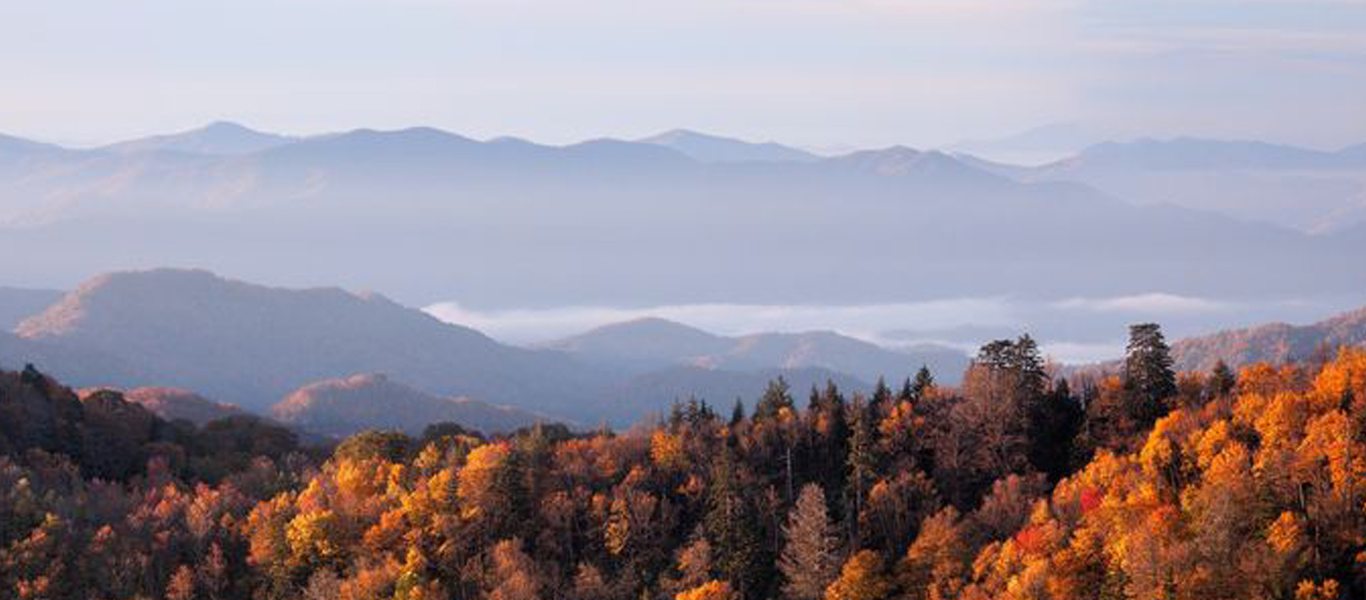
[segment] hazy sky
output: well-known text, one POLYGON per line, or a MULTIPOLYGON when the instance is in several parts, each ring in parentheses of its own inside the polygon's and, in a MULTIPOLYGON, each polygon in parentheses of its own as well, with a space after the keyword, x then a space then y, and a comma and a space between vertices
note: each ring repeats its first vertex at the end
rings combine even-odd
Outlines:
POLYGON ((638 136, 677 126, 820 147, 901 143, 925 146, 1006 134, 1049 122, 1082 121, 1120 132, 1263 138, 1329 147, 1366 140, 1366 0, 17 0, 0 2, 0 131, 68 143, 96 143, 133 135, 189 128, 220 118, 287 133, 428 124, 479 137, 510 134, 547 142, 567 142, 595 136, 638 136))

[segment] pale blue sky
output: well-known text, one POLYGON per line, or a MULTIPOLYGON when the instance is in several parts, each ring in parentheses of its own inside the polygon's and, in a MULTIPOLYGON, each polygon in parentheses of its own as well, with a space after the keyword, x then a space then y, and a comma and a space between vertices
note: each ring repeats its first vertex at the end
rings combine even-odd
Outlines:
POLYGON ((515 135, 555 143, 601 136, 632 137, 682 127, 818 147, 906 144, 929 147, 967 138, 993 137, 1056 121, 1082 121, 1122 133, 1260 138, 1328 147, 1366 141, 1366 0, 311 0, 7 0, 0 4, 0 131, 67 143, 94 143, 230 119, 268 130, 304 134, 359 127, 437 126, 477 137, 515 135))

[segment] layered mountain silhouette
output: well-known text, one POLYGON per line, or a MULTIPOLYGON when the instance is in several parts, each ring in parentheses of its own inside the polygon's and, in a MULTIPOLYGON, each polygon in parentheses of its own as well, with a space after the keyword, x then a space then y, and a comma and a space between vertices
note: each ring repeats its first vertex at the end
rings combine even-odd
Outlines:
MULTIPOLYGON (((474 306, 644 305, 702 302, 849 304, 1018 293, 1062 297, 1131 294, 1136 286, 1202 297, 1296 292, 1354 292, 1366 269, 1342 251, 1342 239, 1305 234, 1351 222, 1351 169, 1288 171, 1270 182, 1229 166, 1246 198, 1215 213, 1233 194, 1205 193, 1223 184, 1140 161, 1114 178, 1110 149, 1018 174, 995 172, 980 161, 898 147, 809 160, 697 158, 665 142, 696 138, 683 134, 647 142, 599 140, 557 147, 508 138, 483 142, 428 127, 391 131, 362 130, 293 140, 263 139, 258 151, 222 152, 111 149, 70 150, 12 140, 0 145, 0 270, 35 285, 66 287, 86 274, 175 261, 262 280, 382 289, 413 305, 458 298, 474 306), (1159 191, 1173 172, 1183 186, 1179 194, 1159 191)), ((1198 168, 1225 154, 1202 146, 1188 152, 1160 145, 1152 151, 1204 157, 1198 168)))
POLYGON ((161 269, 106 274, 92 279, 17 326, 14 334, 0 334, 0 366, 16 369, 29 362, 79 386, 131 389, 127 396, 169 419, 182 418, 199 422, 218 416, 224 402, 258 414, 270 414, 310 432, 333 434, 379 425, 418 430, 434 421, 453 420, 480 430, 499 431, 541 420, 624 425, 663 409, 669 402, 694 396, 716 402, 753 398, 771 378, 783 375, 797 386, 833 380, 861 390, 882 374, 895 381, 928 363, 945 382, 956 378, 967 358, 943 347, 900 353, 833 333, 763 334, 729 339, 658 319, 607 327, 536 350, 504 345, 472 329, 450 324, 372 293, 351 293, 338 288, 288 289, 249 284, 199 270, 161 269))
POLYGON ((411 435, 420 435, 427 426, 437 423, 452 422, 485 433, 502 433, 554 419, 544 415, 464 398, 439 398, 394 381, 382 374, 371 373, 317 382, 304 386, 290 394, 271 408, 271 414, 281 422, 324 435, 342 437, 373 428, 401 430, 411 435))
POLYGON ((546 345, 585 360, 635 373, 678 367, 689 367, 727 371, 760 371, 766 369, 822 369, 855 377, 867 383, 883 377, 896 381, 909 376, 922 366, 927 366, 945 382, 954 382, 967 366, 968 358, 960 351, 945 347, 928 345, 897 351, 829 331, 794 333, 764 333, 733 337, 720 336, 664 319, 646 318, 602 327, 546 345))
POLYGON ((1022 181, 1068 181, 1082 183, 1119 198, 1141 205, 1168 204, 1282 225, 1309 232, 1328 232, 1366 222, 1366 156, 1358 146, 1330 152, 1262 142, 1180 138, 1163 140, 1143 139, 1127 142, 1109 142, 1092 145, 1075 156, 1038 167, 1027 168, 966 159, 977 167, 1022 181))
POLYGON ((471 329, 448 324, 374 294, 353 294, 336 288, 300 290, 277 289, 223 279, 205 271, 168 270, 108 274, 89 281, 44 312, 21 323, 15 331, 22 339, 49 347, 116 356, 140 368, 141 374, 110 373, 107 380, 91 380, 59 363, 50 369, 79 384, 133 387, 152 385, 181 387, 261 413, 297 387, 314 381, 372 371, 385 371, 434 393, 472 396, 494 402, 532 404, 565 415, 598 408, 591 405, 592 373, 561 354, 504 346, 471 329))

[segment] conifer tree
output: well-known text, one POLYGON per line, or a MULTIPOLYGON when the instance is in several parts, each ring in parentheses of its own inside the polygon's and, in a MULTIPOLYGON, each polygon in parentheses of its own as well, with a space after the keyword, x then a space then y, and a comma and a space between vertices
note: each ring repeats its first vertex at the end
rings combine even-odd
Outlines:
POLYGON ((884 415, 891 403, 893 395, 884 378, 879 376, 872 394, 869 401, 869 408, 871 412, 875 417, 880 418, 884 415))
POLYGON ((754 410, 754 420, 759 420, 775 418, 783 408, 793 408, 793 399, 790 393, 789 385, 782 375, 770 381, 754 410))
POLYGON ((875 432, 871 408, 864 402, 861 396, 856 395, 850 410, 852 421, 851 428, 852 432, 847 460, 850 476, 849 482, 854 496, 854 507, 849 519, 854 549, 859 547, 858 518, 862 510, 866 486, 876 479, 876 458, 875 451, 876 445, 875 432))
POLYGON ((746 597, 755 597, 763 577, 762 569, 763 555, 762 540, 754 508, 745 496, 730 448, 722 448, 715 467, 709 495, 705 526, 711 545, 714 568, 729 582, 746 597))
POLYGON ((920 401, 929 390, 935 386, 935 382, 932 374, 926 365, 922 365, 911 382, 910 387, 909 399, 914 402, 920 401))
POLYGON ((1130 416, 1143 425, 1151 424, 1166 412, 1164 402, 1177 393, 1176 381, 1170 350, 1157 323, 1142 323, 1130 326, 1130 336, 1123 370, 1123 385, 1129 396, 1130 416))

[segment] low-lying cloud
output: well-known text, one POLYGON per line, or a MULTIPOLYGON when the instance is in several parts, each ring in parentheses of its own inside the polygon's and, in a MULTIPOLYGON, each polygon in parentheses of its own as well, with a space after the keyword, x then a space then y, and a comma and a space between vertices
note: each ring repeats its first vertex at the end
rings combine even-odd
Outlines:
POLYGON ((786 332, 828 330, 863 339, 876 340, 882 330, 942 328, 970 325, 1013 325, 1020 319, 1010 301, 999 298, 968 298, 911 303, 833 306, 821 305, 690 304, 634 308, 586 306, 539 309, 473 310, 452 302, 431 305, 424 310, 443 321, 468 326, 505 341, 524 344, 542 342, 583 332, 601 325, 649 317, 663 318, 723 335, 737 335, 759 332, 786 332))
POLYGON ((1171 315, 1216 312, 1232 308, 1231 304, 1202 298, 1162 293, 1145 294, 1104 298, 1072 298, 1053 303, 1054 307, 1067 310, 1082 310, 1094 312, 1154 314, 1171 315))
POLYGON ((929 342, 958 348, 970 353, 987 340, 1029 333, 1039 340, 1045 355, 1065 363, 1091 362, 1122 357, 1129 324, 1150 321, 1160 322, 1170 340, 1271 321, 1309 323, 1359 305, 1360 298, 1273 299, 1260 302, 1203 298, 1154 292, 1114 297, 1029 300, 1011 297, 958 298, 921 302, 856 305, 771 305, 723 303, 669 305, 646 307, 579 306, 543 308, 475 309, 452 302, 433 304, 423 310, 446 322, 472 327, 506 343, 533 345, 577 334, 599 326, 648 317, 664 318, 721 335, 829 330, 895 349, 929 342))

